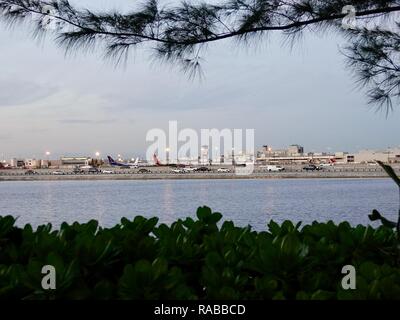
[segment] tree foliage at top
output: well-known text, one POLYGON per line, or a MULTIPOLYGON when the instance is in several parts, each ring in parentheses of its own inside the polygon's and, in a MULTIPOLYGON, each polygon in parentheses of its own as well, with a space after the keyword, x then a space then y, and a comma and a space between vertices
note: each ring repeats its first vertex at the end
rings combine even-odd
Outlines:
POLYGON ((399 53, 400 42, 399 23, 395 20, 400 9, 400 1, 388 0, 354 0, 350 3, 342 0, 222 0, 218 3, 193 2, 180 2, 173 5, 163 5, 156 0, 147 0, 130 12, 126 13, 112 11, 106 12, 96 12, 71 5, 68 0, 0 0, 0 19, 12 25, 20 21, 29 20, 35 23, 35 34, 50 30, 55 33, 57 42, 68 50, 85 49, 94 49, 99 42, 106 56, 113 59, 118 63, 125 60, 131 48, 147 45, 152 49, 156 58, 178 65, 193 78, 200 70, 200 63, 209 43, 231 38, 247 46, 254 37, 265 37, 272 32, 280 32, 293 40, 305 31, 325 32, 329 29, 344 33, 350 43, 343 51, 358 77, 360 85, 367 86, 371 103, 377 103, 388 111, 392 109, 394 100, 400 101, 400 72, 399 53), (349 4, 356 10, 357 28, 343 29, 342 21, 348 14, 342 9, 349 4), (366 27, 372 23, 374 28, 366 27))

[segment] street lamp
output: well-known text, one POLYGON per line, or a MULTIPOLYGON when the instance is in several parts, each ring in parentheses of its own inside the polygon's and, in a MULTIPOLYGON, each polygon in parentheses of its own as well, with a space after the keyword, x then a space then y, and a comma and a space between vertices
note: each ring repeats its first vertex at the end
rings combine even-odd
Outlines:
POLYGON ((50 166, 50 162, 49 158, 51 154, 50 151, 46 151, 45 153, 47 162, 47 168, 51 167, 50 166))
POLYGON ((101 165, 99 157, 100 157, 100 152, 96 151, 98 152, 95 152, 96 159, 94 160, 92 160, 92 166, 97 167, 99 167, 101 165), (95 164, 93 163, 94 161, 95 163, 95 164))

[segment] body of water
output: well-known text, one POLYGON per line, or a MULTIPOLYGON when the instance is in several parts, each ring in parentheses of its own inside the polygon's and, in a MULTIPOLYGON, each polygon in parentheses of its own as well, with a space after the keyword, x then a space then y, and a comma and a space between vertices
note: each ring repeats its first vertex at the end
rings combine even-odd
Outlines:
POLYGON ((160 218, 160 222, 170 223, 179 218, 195 215, 196 209, 200 206, 206 205, 223 214, 225 220, 232 220, 238 225, 251 225, 257 230, 263 230, 270 219, 280 222, 288 219, 308 223, 316 220, 322 222, 332 220, 336 222, 347 221, 354 225, 370 223, 367 216, 375 207, 389 218, 396 219, 399 199, 398 189, 390 179, 285 179, 283 180, 179 180, 135 181, 62 181, 0 182, 0 216, 9 215, 18 216, 18 225, 29 223, 35 226, 49 222, 57 227, 63 222, 85 222, 91 219, 96 219, 104 226, 111 226, 119 222, 122 217, 132 218, 137 215, 149 217, 156 216, 160 218))

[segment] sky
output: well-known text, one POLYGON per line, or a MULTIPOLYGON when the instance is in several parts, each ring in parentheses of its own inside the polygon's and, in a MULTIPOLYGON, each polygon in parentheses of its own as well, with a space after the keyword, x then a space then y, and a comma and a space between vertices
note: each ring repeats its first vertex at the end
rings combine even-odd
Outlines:
MULTIPOLYGON (((356 88, 352 74, 338 49, 346 43, 336 34, 319 35, 308 34, 292 50, 283 44, 278 35, 245 48, 230 40, 210 45, 203 61, 204 79, 192 80, 168 64, 155 63, 151 60, 148 48, 138 49, 131 55, 126 66, 116 68, 114 64, 103 60, 100 52, 87 54, 78 51, 74 56, 68 56, 49 39, 40 42, 32 38, 27 28, 18 27, 10 30, 0 23, 0 158, 23 157, 43 158, 46 151, 50 151, 54 158, 64 155, 79 155, 92 156, 96 153, 129 156, 144 155, 149 144, 146 140, 146 133, 153 128, 167 129, 169 120, 177 120, 179 129, 190 128, 197 130, 209 128, 254 129, 256 147, 267 145, 277 148, 283 148, 291 144, 300 144, 308 151, 322 152, 385 148, 400 146, 400 107, 387 118, 384 113, 377 113, 367 105, 365 91, 356 88)), ((112 8, 128 10, 134 1, 119 0, 112 1, 87 0, 78 2, 82 6, 104 10, 112 8)))

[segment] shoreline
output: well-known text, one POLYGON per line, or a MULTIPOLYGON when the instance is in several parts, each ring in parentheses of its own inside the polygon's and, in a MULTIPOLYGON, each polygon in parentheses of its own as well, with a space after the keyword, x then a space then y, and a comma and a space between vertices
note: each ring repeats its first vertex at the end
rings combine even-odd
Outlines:
POLYGON ((286 173, 254 173, 250 175, 220 174, 214 174, 210 173, 202 174, 167 174, 163 173, 141 174, 116 174, 70 175, 36 175, 28 176, 18 175, 14 176, 10 175, 0 175, 0 182, 25 181, 118 181, 125 180, 123 181, 148 180, 269 180, 292 179, 379 179, 390 178, 383 172, 316 172, 296 173, 288 172, 286 173))
MULTIPOLYGON (((218 172, 219 166, 213 167, 212 171, 204 172, 194 172, 178 173, 174 172, 168 167, 153 167, 146 169, 150 172, 144 173, 136 169, 118 169, 110 167, 104 167, 103 170, 107 170, 108 173, 73 173, 72 169, 40 169, 34 170, 35 174, 26 174, 28 170, 0 170, 0 183, 3 181, 103 181, 136 180, 241 180, 245 179, 249 180, 282 179, 366 179, 389 178, 383 169, 377 166, 363 165, 339 165, 332 167, 325 168, 320 171, 304 171, 302 166, 296 165, 292 166, 286 166, 285 171, 275 172, 269 172, 260 167, 256 166, 250 174, 246 174, 246 168, 235 169, 233 166, 226 166, 231 172, 218 172), (57 176, 54 170, 57 170, 57 176)), ((396 173, 400 174, 400 165, 393 166, 396 173)))

